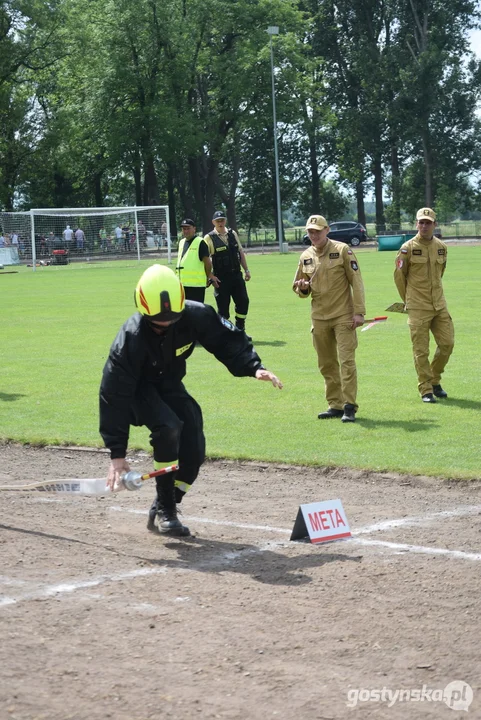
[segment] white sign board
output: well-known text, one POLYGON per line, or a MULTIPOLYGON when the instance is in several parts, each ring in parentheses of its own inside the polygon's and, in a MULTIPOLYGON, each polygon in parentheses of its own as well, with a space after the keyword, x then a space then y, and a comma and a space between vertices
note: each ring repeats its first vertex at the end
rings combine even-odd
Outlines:
POLYGON ((312 543, 318 543, 336 540, 344 538, 351 537, 351 533, 348 521, 340 499, 332 500, 301 505, 299 509, 290 540, 296 540, 308 537, 312 543))

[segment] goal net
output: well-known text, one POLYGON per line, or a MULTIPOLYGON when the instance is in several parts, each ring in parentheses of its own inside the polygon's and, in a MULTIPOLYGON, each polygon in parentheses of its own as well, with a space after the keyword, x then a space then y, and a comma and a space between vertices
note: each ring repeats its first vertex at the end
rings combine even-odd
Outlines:
POLYGON ((171 263, 171 237, 168 206, 138 206, 132 207, 33 209, 27 212, 0 213, 0 228, 4 243, 0 243, 0 265, 2 261, 2 249, 6 265, 24 262, 33 267, 46 264, 67 264, 73 261, 87 261, 109 259, 128 256, 140 258, 150 255, 154 257, 165 256, 171 263))

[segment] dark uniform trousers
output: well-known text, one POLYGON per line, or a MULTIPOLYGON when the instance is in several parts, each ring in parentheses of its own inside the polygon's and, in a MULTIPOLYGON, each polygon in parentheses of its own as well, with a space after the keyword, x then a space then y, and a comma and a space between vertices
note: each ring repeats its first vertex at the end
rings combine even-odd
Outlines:
POLYGON ((178 472, 156 478, 158 497, 167 484, 175 484, 176 501, 180 502, 185 492, 194 482, 205 459, 205 437, 203 431, 203 420, 201 408, 189 394, 182 383, 170 390, 161 389, 153 383, 143 382, 138 387, 132 408, 130 421, 132 425, 145 426, 150 430, 150 443, 153 448, 154 460, 159 463, 168 464, 178 462, 179 468, 178 472))
POLYGON ((408 310, 409 316, 408 322, 413 350, 414 362, 418 378, 418 388, 421 395, 433 392, 433 385, 440 385, 441 377, 454 347, 454 326, 447 308, 438 311, 418 310, 408 310), (429 350, 430 330, 433 334, 437 347, 432 362, 429 362, 429 350))
POLYGON ((237 327, 243 330, 245 326, 245 319, 248 313, 249 301, 245 281, 241 272, 236 272, 232 273, 226 273, 218 276, 220 283, 219 288, 214 289, 214 297, 215 297, 219 314, 229 320, 230 312, 229 308, 231 296, 235 305, 235 323, 237 327))
POLYGON ((184 284, 185 299, 195 301, 203 303, 205 302, 205 296, 206 286, 185 286, 184 284))

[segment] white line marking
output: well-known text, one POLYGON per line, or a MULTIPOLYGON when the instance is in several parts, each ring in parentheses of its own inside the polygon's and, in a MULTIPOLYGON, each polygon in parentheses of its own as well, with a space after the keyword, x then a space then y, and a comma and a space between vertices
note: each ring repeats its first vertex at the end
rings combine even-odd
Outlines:
POLYGON ((166 567, 159 568, 144 568, 108 576, 104 575, 88 580, 50 585, 30 593, 16 597, 0 597, 0 607, 7 605, 15 604, 22 601, 53 597, 58 594, 71 593, 81 589, 93 587, 109 582, 117 582, 147 576, 160 574, 164 574, 168 571, 166 567))
POLYGON ((481 561, 481 553, 474 553, 455 550, 451 550, 442 548, 429 547, 375 540, 371 540, 363 538, 354 538, 351 540, 357 544, 366 545, 387 547, 400 553, 409 552, 420 554, 443 555, 463 560, 477 561, 481 561))
MULTIPOLYGON (((230 521, 218 520, 201 517, 189 516, 183 516, 187 522, 195 522, 207 524, 211 524, 221 526, 228 526, 242 529, 263 530, 261 531, 280 533, 291 533, 291 530, 287 529, 263 525, 245 524, 237 523, 230 521)), ((125 512, 134 514, 147 515, 147 511, 132 509, 128 509, 118 506, 110 506, 109 509, 116 512, 125 512)))
POLYGON ((415 516, 396 519, 383 521, 378 523, 366 526, 352 531, 352 535, 368 534, 379 531, 383 531, 402 527, 411 526, 428 523, 439 518, 460 517, 469 515, 473 515, 481 513, 481 505, 476 505, 472 506, 462 506, 453 510, 440 511, 435 513, 430 513, 423 516, 415 516))

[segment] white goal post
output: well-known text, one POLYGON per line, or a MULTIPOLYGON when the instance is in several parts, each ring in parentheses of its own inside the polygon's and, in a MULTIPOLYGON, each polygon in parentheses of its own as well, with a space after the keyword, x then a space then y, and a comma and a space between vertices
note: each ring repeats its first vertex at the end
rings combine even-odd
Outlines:
POLYGON ((171 263, 171 237, 168 206, 123 206, 119 207, 81 208, 36 208, 26 212, 0 213, 0 228, 9 248, 13 248, 12 239, 16 249, 9 252, 17 257, 17 262, 30 262, 34 271, 39 264, 67 264, 72 261, 88 261, 137 256, 139 262, 141 257, 166 255, 167 261, 171 263))

